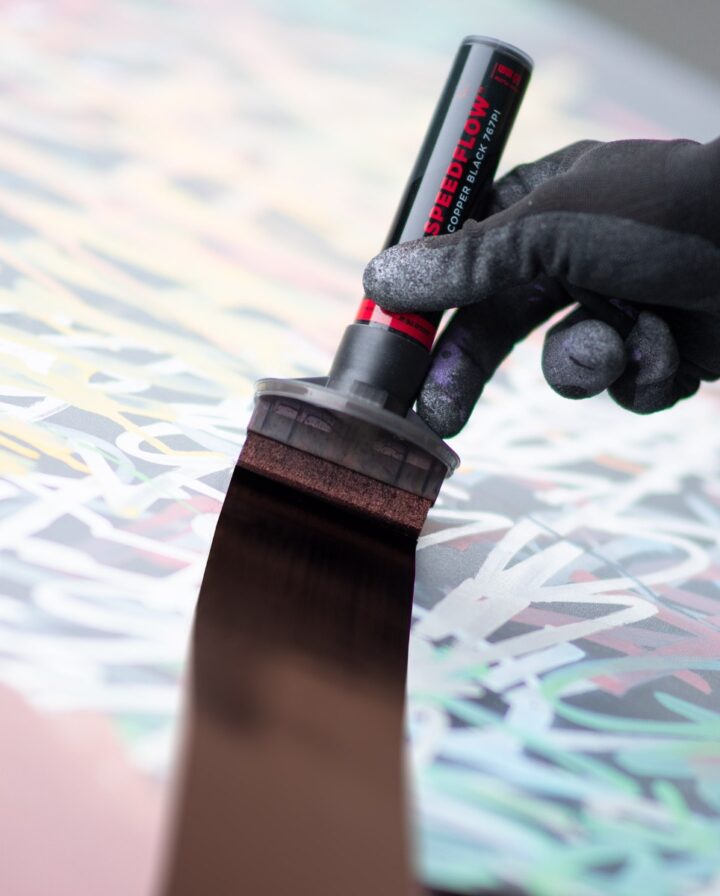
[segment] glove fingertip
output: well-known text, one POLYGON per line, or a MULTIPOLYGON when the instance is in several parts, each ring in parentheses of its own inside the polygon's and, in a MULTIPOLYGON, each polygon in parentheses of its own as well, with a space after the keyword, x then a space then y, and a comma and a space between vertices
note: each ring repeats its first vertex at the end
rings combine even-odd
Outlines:
POLYGON ((546 338, 542 356, 542 368, 545 378, 554 391, 566 398, 575 399, 587 398, 601 393, 620 376, 625 368, 627 359, 623 341, 615 330, 601 321, 591 319, 581 321, 567 328, 551 331, 546 338))
POLYGON ((625 372, 612 386, 609 391, 612 397, 620 406, 637 414, 645 415, 670 408, 680 399, 694 393, 699 386, 699 378, 680 373, 680 354, 671 329, 664 320, 651 312, 642 311, 627 340, 630 362, 625 372))
POLYGON ((416 240, 387 248, 372 259, 367 265, 363 273, 363 286, 365 294, 381 304, 400 306, 407 305, 417 291, 416 251, 422 240, 416 240))
POLYGON ((470 417, 476 401, 486 381, 477 365, 456 340, 466 338, 465 330, 457 324, 460 318, 456 315, 448 327, 435 350, 431 366, 418 398, 418 414, 442 438, 449 438, 460 432, 470 417))
POLYGON ((680 384, 673 379, 669 379, 663 383, 657 383, 642 385, 622 378, 610 388, 609 392, 614 401, 624 409, 643 416, 670 409, 681 400, 690 397, 698 391, 700 384, 699 379, 694 379, 689 383, 680 384))
POLYGON ((418 399, 418 412, 420 416, 440 438, 450 438, 458 434, 468 421, 471 411, 465 407, 462 401, 445 391, 439 384, 429 381, 424 386, 418 399))

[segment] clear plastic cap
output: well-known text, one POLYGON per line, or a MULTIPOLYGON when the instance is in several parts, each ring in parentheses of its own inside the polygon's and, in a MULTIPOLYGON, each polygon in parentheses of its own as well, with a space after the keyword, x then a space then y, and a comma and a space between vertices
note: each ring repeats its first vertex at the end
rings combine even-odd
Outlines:
POLYGON ((325 386, 326 379, 262 379, 256 385, 256 403, 248 430, 411 493, 434 501, 445 478, 451 475, 459 463, 459 457, 412 411, 402 417, 357 396, 345 394, 325 386))

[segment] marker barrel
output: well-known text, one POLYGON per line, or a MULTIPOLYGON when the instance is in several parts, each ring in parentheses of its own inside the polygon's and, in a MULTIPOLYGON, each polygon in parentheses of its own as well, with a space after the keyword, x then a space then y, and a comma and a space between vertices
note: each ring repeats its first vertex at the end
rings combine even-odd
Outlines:
MULTIPOLYGON (((389 233, 385 247, 424 237, 457 232, 468 219, 482 218, 492 182, 532 71, 532 61, 522 51, 494 39, 470 36, 461 43, 389 233)), ((414 401, 428 369, 432 345, 440 320, 441 314, 392 313, 384 311, 367 295, 362 301, 354 323, 347 328, 337 351, 328 381, 328 387, 373 401, 396 413, 406 413, 414 401)))

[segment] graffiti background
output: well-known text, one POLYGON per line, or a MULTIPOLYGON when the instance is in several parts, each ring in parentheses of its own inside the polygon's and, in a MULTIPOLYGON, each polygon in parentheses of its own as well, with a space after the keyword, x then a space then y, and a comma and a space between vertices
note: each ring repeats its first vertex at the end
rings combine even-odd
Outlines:
MULTIPOLYGON (((538 66, 504 168, 580 138, 713 136, 720 98, 699 78, 568 9, 547 2, 418 4, 250 2, 5 2, 0 11, 0 737, 0 891, 15 896, 149 893, 177 728, 189 626, 213 530, 244 434, 254 378, 324 374, 339 334, 356 305, 363 264, 378 250, 459 36, 479 29, 515 42, 534 55, 538 66)), ((475 418, 455 444, 464 466, 446 488, 421 538, 409 685, 409 753, 414 773, 419 869, 425 881, 467 892, 492 884, 538 895, 720 893, 720 658, 718 389, 707 388, 693 401, 653 418, 633 418, 600 397, 577 405, 552 395, 540 379, 537 337, 517 352, 489 387, 475 418)))

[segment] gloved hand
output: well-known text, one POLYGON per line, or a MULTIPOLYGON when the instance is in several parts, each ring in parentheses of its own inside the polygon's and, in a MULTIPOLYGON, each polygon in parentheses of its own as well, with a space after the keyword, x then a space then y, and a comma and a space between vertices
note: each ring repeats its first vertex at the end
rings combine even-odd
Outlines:
POLYGON ((459 307, 435 348, 432 365, 419 398, 419 413, 443 438, 457 433, 466 422, 487 380, 515 344, 564 305, 577 306, 546 334, 542 364, 545 377, 554 390, 570 398, 588 397, 606 389, 621 406, 642 414, 666 408, 697 391, 700 381, 720 377, 720 139, 706 145, 681 141, 579 142, 536 162, 516 168, 494 186, 487 219, 468 222, 458 233, 408 242, 387 249, 371 261, 364 273, 365 293, 390 311, 427 311, 459 307))

